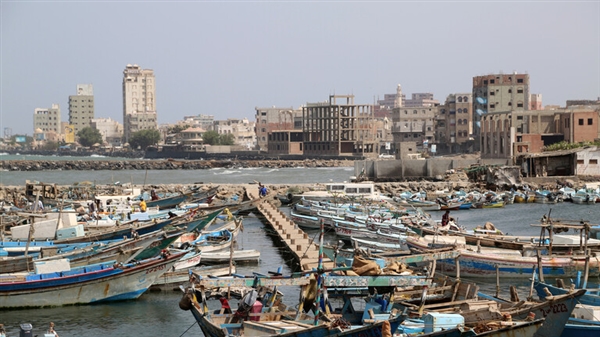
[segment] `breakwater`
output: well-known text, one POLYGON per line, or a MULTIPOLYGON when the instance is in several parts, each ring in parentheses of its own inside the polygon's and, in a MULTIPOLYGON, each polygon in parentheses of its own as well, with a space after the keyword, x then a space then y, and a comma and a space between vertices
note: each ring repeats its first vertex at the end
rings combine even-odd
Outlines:
POLYGON ((312 168, 335 167, 353 167, 354 162, 347 160, 320 160, 316 159, 296 160, 242 160, 231 159, 227 160, 6 160, 0 161, 0 170, 11 171, 39 171, 62 170, 191 170, 221 168, 290 168, 303 167, 312 168))

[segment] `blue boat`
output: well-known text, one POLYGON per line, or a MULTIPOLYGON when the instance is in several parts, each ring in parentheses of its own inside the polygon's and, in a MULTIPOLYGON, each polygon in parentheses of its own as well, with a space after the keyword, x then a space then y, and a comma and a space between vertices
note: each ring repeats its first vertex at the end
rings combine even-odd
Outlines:
MULTIPOLYGON (((541 282, 535 279, 534 283, 534 287, 540 299, 543 300, 548 296, 544 289, 547 289, 553 296, 566 294, 570 292, 570 289, 565 289, 554 286, 547 283, 541 282)), ((600 295, 591 293, 590 291, 586 291, 586 292, 579 300, 580 303, 585 305, 600 306, 600 295)))
POLYGON ((0 309, 8 309, 42 307, 97 303, 98 302, 134 299, 138 297, 148 289, 156 279, 173 266, 185 253, 174 254, 161 256, 133 263, 120 265, 114 262, 100 263, 71 269, 67 260, 60 260, 52 261, 52 264, 36 265, 37 273, 26 273, 4 274, 0 275, 0 309), (44 270, 53 270, 50 272, 40 272, 44 270))

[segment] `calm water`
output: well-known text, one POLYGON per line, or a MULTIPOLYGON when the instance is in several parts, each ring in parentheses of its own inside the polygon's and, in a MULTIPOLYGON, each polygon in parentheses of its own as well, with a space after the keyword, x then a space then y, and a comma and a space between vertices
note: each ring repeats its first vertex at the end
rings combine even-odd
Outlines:
MULTIPOLYGON (((70 336, 102 337, 111 336, 203 336, 190 313, 179 309, 178 304, 182 294, 175 292, 145 293, 138 300, 108 304, 29 310, 0 311, 0 322, 6 325, 9 336, 19 336, 19 323, 31 323, 34 327, 34 334, 42 335, 49 321, 56 322, 56 329, 61 337, 70 336)), ((247 183, 255 180, 267 183, 282 184, 309 183, 347 180, 353 173, 353 168, 338 168, 316 169, 299 168, 274 170, 268 169, 255 169, 176 171, 148 171, 147 178, 144 171, 99 171, 87 172, 71 171, 41 172, 0 172, 0 183, 11 185, 22 185, 26 179, 65 184, 87 180, 94 180, 98 183, 107 183, 118 181, 133 182, 141 185, 145 177, 148 184, 208 182, 219 183, 247 183)), ((518 235, 538 235, 539 231, 529 225, 537 223, 542 216, 552 210, 551 217, 567 219, 586 219, 598 224, 600 205, 577 205, 565 203, 552 205, 534 204, 514 204, 502 209, 476 209, 451 212, 461 225, 471 228, 489 221, 506 233, 518 235)), ((244 221, 244 231, 238 238, 240 248, 261 250, 261 262, 257 265, 238 265, 238 273, 250 275, 252 271, 266 273, 282 266, 284 273, 290 272, 292 268, 280 249, 275 246, 273 238, 268 229, 258 218, 251 214, 244 221)), ((491 292, 495 289, 495 280, 476 280, 484 290, 491 292)), ((296 301, 298 294, 292 288, 284 292, 289 303, 296 301)), ((503 290, 513 283, 526 288, 522 281, 502 280, 503 290)), ((433 212, 434 217, 441 218, 442 212, 433 212)))

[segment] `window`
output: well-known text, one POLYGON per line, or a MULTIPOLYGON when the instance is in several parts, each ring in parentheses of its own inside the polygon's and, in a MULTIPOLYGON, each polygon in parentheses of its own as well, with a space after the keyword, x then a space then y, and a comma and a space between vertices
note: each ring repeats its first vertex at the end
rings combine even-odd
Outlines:
POLYGON ((518 88, 517 91, 517 93, 523 93, 523 88, 518 88))
POLYGON ((413 114, 417 114, 417 110, 413 110, 413 114))
POLYGON ((508 102, 508 106, 512 106, 512 102, 508 102))
POLYGON ((523 107, 523 103, 522 102, 518 102, 517 105, 517 107, 523 107))
POLYGON ((593 125, 593 119, 592 118, 588 118, 587 123, 587 125, 593 125))
POLYGON ((579 126, 580 125, 584 125, 584 121, 581 117, 578 121, 579 126))
POLYGON ((590 159, 589 162, 590 165, 596 165, 598 164, 598 160, 596 159, 590 159))
POLYGON ((468 102, 468 97, 467 96, 463 96, 463 100, 464 102, 468 102))
POLYGON ((483 82, 485 86, 486 85, 488 84, 488 80, 484 80, 483 82))
POLYGON ((462 113, 462 109, 460 107, 457 111, 458 113, 462 113))
POLYGON ((518 78, 517 81, 517 83, 524 83, 524 80, 522 78, 518 78))
POLYGON ((490 104, 490 108, 493 109, 495 108, 495 104, 490 104))
POLYGON ((523 116, 517 116, 517 120, 523 120, 523 116))
POLYGON ((490 91, 489 95, 492 96, 496 95, 495 94, 495 92, 494 91, 490 91))
POLYGON ((584 164, 584 160, 582 159, 577 159, 577 164, 584 164))
POLYGON ((508 93, 512 93, 512 89, 510 87, 508 90, 508 93))
POLYGON ((493 80, 492 78, 490 81, 490 84, 494 84, 495 82, 494 78, 493 80))
POLYGON ((458 98, 458 102, 462 102, 462 97, 459 96, 458 98))

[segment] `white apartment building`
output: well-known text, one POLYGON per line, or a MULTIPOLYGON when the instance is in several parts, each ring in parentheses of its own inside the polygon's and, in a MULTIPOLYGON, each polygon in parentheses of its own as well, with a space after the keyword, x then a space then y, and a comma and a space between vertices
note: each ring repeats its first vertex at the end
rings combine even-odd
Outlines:
POLYGON ((156 96, 155 76, 153 70, 149 69, 143 69, 136 64, 132 65, 128 64, 123 72, 123 119, 124 139, 127 143, 131 134, 144 129, 157 129, 156 96))
POLYGON ((103 142, 113 146, 122 146, 121 142, 123 135, 123 125, 114 120, 110 118, 100 118, 91 120, 91 126, 99 131, 102 136, 103 142))

